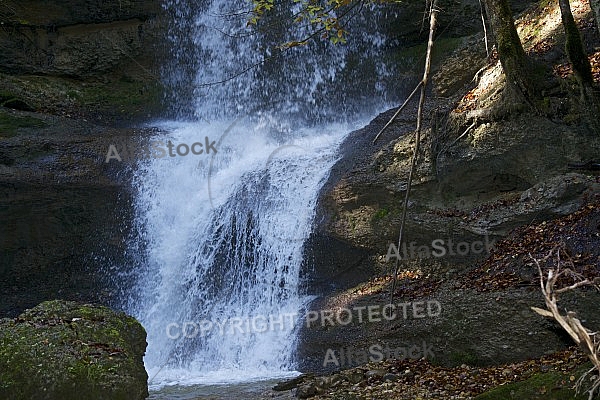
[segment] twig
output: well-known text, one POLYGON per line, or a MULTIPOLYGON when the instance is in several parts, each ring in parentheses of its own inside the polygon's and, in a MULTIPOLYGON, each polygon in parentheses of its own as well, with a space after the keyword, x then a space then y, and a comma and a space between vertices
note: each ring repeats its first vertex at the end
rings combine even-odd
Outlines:
POLYGON ((484 16, 484 10, 483 5, 481 0, 479 0, 481 14, 481 18, 484 32, 484 41, 486 50, 486 54, 489 60, 490 55, 488 47, 487 30, 486 24, 484 16))
POLYGON ((402 105, 391 118, 386 124, 379 132, 374 139, 372 143, 373 144, 375 143, 380 136, 392 123, 395 119, 408 103, 417 92, 419 88, 423 86, 423 81, 420 81, 413 91, 408 97, 402 105))
MULTIPOLYGON (((431 65, 431 54, 433 46, 433 38, 435 30, 437 10, 436 5, 437 0, 433 0, 431 8, 429 37, 424 71, 422 80, 420 85, 421 90, 417 115, 417 120, 415 144, 407 185, 401 221, 398 243, 398 249, 400 249, 405 225, 410 191, 419 151, 423 108, 425 97, 427 84, 429 77, 431 65)), ((392 288, 390 296, 390 303, 392 303, 396 287, 399 264, 399 257, 397 257, 394 270, 394 274, 392 288)))
MULTIPOLYGON (((557 304, 557 294, 572 290, 584 286, 593 286, 597 287, 598 277, 592 280, 586 279, 581 275, 568 268, 561 271, 560 248, 556 247, 541 261, 546 261, 556 249, 557 264, 556 269, 550 269, 547 273, 547 278, 545 278, 540 265, 540 260, 535 259, 529 254, 537 266, 540 277, 540 285, 548 310, 541 309, 536 307, 531 307, 532 310, 543 316, 551 317, 558 322, 561 326, 578 345, 584 350, 594 367, 582 375, 575 384, 575 388, 578 394, 585 379, 592 371, 597 370, 600 374, 600 343, 597 337, 598 332, 593 332, 583 326, 580 320, 576 318, 575 312, 569 311, 566 315, 562 315, 559 310, 557 304), (571 276, 581 280, 575 284, 562 288, 555 288, 555 285, 561 276, 571 276)), ((589 395, 588 400, 592 400, 596 391, 600 389, 600 378, 596 378, 595 383, 586 391, 589 395)), ((573 261, 569 262, 573 267, 573 261)))
MULTIPOLYGON (((326 27, 321 27, 303 39, 296 42, 296 45, 292 46, 278 46, 275 50, 274 54, 264 58, 254 63, 247 66, 241 70, 227 77, 217 81, 201 83, 194 86, 198 88, 209 87, 219 85, 225 83, 245 74, 255 68, 275 59, 294 47, 308 43, 311 40, 319 36, 326 31, 326 27)), ((358 2, 351 6, 338 17, 338 20, 341 20, 357 7, 360 7, 359 10, 363 7, 363 2, 358 2)), ((354 17, 351 14, 349 18, 354 17)), ((332 6, 331 10, 333 10, 332 6)))

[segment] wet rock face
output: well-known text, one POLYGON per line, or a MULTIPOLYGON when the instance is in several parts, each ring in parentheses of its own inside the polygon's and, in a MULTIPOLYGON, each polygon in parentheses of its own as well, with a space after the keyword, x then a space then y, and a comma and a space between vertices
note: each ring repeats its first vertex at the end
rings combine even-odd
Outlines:
POLYGON ((60 118, 34 113, 0 111, 0 125, 3 136, 0 140, 0 239, 0 317, 15 317, 25 310, 46 300, 59 299, 115 305, 120 294, 112 279, 117 264, 126 269, 134 267, 124 259, 133 213, 130 185, 131 163, 105 160, 109 144, 118 143, 126 138, 150 137, 153 132, 130 128, 114 129, 65 118, 60 118))
POLYGON ((120 63, 139 56, 147 42, 152 29, 153 21, 159 9, 157 2, 130 1, 109 1, 105 2, 91 1, 59 1, 50 3, 35 1, 23 1, 4 9, 0 17, 3 28, 0 32, 0 64, 2 72, 14 74, 45 74, 80 77, 109 71, 120 63))
MULTIPOLYGON (((392 115, 394 109, 379 115, 366 127, 350 134, 340 146, 340 156, 319 196, 314 231, 304 252, 309 256, 305 270, 313 282, 328 282, 309 293, 319 296, 310 306, 312 312, 361 307, 380 307, 390 301, 392 270, 398 264, 401 276, 394 297, 403 301, 437 300, 442 306, 442 314, 436 318, 352 324, 322 324, 312 329, 302 327, 297 354, 299 370, 307 372, 332 371, 343 363, 328 363, 327 353, 351 343, 366 348, 381 341, 393 348, 425 341, 434 348, 435 361, 443 365, 469 364, 490 365, 540 357, 544 352, 560 350, 571 342, 551 322, 533 316, 529 306, 544 305, 530 257, 510 271, 514 284, 486 291, 467 289, 464 283, 473 280, 469 273, 493 258, 508 260, 517 252, 513 247, 495 253, 490 243, 517 233, 519 227, 537 225, 540 243, 552 243, 543 235, 551 231, 544 225, 575 212, 600 194, 597 172, 585 172, 581 166, 593 165, 600 147, 597 134, 584 125, 563 124, 523 111, 507 113, 495 94, 503 79, 493 78, 485 101, 477 110, 480 120, 466 119, 470 112, 454 111, 457 98, 443 99, 431 95, 425 105, 420 155, 411 189, 403 238, 404 247, 396 253, 390 251, 390 244, 397 244, 413 148, 416 106, 410 104, 375 144, 371 141, 392 115), (354 266, 344 274, 338 274, 343 266, 354 266)), ((564 298, 564 308, 586 314, 586 321, 596 328, 600 320, 597 295, 576 294, 564 298)), ((598 258, 596 243, 588 237, 596 229, 593 225, 575 236, 583 245, 572 245, 572 253, 598 258)), ((444 69, 463 76, 471 74, 459 53, 444 69)), ((462 79, 441 82, 448 96, 463 97, 465 87, 454 94, 462 79)), ((495 266, 477 276, 478 282, 494 283, 495 266)))
POLYGON ((62 26, 80 24, 103 23, 119 20, 134 19, 145 19, 155 14, 159 7, 159 2, 139 0, 110 0, 106 1, 90 0, 58 0, 52 1, 24 0, 17 2, 13 2, 2 10, 2 18, 7 21, 36 26, 62 26))
POLYGON ((54 300, 46 302, 26 311, 17 318, 0 320, 0 397, 8 399, 53 399, 132 400, 144 399, 148 396, 147 375, 143 363, 143 357, 146 347, 146 334, 142 326, 132 317, 111 310, 106 307, 54 300))

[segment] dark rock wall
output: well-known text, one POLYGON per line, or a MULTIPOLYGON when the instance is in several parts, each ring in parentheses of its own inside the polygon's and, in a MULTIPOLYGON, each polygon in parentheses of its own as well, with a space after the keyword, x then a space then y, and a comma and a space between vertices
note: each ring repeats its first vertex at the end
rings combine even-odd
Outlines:
POLYGON ((95 74, 104 73, 149 51, 148 38, 152 36, 153 25, 160 9, 158 2, 147 1, 23 1, 6 4, 0 12, 1 27, 0 32, 0 71, 12 74, 43 74, 85 77, 95 74))
POLYGON ((2 2, 0 9, 0 316, 12 316, 43 301, 57 298, 115 305, 116 299, 126 297, 120 276, 126 272, 125 252, 127 239, 132 227, 131 192, 126 163, 105 164, 105 155, 113 137, 140 137, 140 131, 126 128, 119 130, 108 126, 127 126, 161 112, 161 84, 159 71, 166 33, 164 12, 159 1, 124 0, 42 1, 25 0, 2 2))

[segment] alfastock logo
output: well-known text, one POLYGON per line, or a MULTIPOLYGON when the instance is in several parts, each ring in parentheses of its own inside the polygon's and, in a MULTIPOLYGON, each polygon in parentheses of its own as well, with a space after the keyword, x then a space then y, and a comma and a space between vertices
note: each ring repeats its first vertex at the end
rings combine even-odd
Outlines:
POLYGON ((127 140, 122 140, 116 144, 110 144, 105 158, 105 163, 115 160, 119 162, 125 161, 129 162, 141 159, 143 160, 151 158, 155 159, 169 157, 183 157, 189 154, 195 155, 212 154, 214 155, 218 153, 215 141, 211 141, 207 135, 202 142, 195 142, 189 145, 185 143, 174 143, 170 140, 164 141, 153 141, 145 146, 138 146, 127 140))

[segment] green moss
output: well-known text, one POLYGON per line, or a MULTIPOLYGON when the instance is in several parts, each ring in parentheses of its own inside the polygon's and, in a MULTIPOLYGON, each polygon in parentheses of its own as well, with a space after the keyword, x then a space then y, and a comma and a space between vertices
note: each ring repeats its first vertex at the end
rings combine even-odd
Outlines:
POLYGON ((585 394, 575 395, 575 390, 571 388, 574 384, 571 377, 577 378, 587 369, 583 366, 572 373, 555 372, 539 373, 526 380, 497 387, 476 397, 475 400, 509 400, 513 399, 518 400, 584 400, 588 398, 585 394))
POLYGON ((134 83, 135 81, 131 76, 127 75, 122 75, 119 79, 120 82, 129 83, 134 83))
POLYGON ((31 117, 23 116, 17 116, 2 110, 0 110, 0 137, 10 137, 15 136, 20 128, 40 128, 46 126, 45 122, 39 119, 31 117))
POLYGON ((463 351, 455 351, 450 354, 449 358, 451 362, 458 366, 464 364, 472 366, 477 366, 481 364, 477 355, 474 351, 470 350, 465 350, 463 351))
POLYGON ((81 88, 81 94, 79 98, 83 107, 92 109, 98 107, 103 111, 130 116, 141 114, 146 110, 150 110, 156 108, 160 102, 162 90, 158 82, 142 82, 130 80, 120 80, 110 85, 94 85, 81 88))
POLYGON ((69 98, 73 100, 80 101, 81 99, 81 94, 76 90, 68 90, 66 94, 68 98, 69 98))
POLYGON ((383 207, 376 212, 372 218, 372 222, 376 222, 382 219, 389 214, 389 210, 387 208, 383 207))
POLYGON ((0 103, 17 97, 17 95, 11 92, 11 91, 0 89, 0 103))
POLYGON ((145 349, 145 334, 142 327, 133 318, 121 313, 116 313, 105 307, 58 301, 49 301, 25 312, 16 320, 2 320, 0 329, 0 398, 23 399, 35 398, 44 399, 60 398, 65 400, 81 398, 81 393, 85 393, 85 399, 139 399, 146 393, 146 375, 141 358, 145 349), (41 389, 46 396, 40 396, 41 389))
POLYGON ((124 75, 103 77, 103 82, 91 79, 84 82, 77 80, 53 76, 13 76, 0 73, 0 105, 3 101, 20 100, 28 105, 33 109, 40 109, 50 113, 62 113, 72 110, 77 113, 90 113, 94 115, 102 113, 112 116, 134 117, 141 116, 157 111, 162 107, 162 87, 159 81, 153 77, 124 75))

